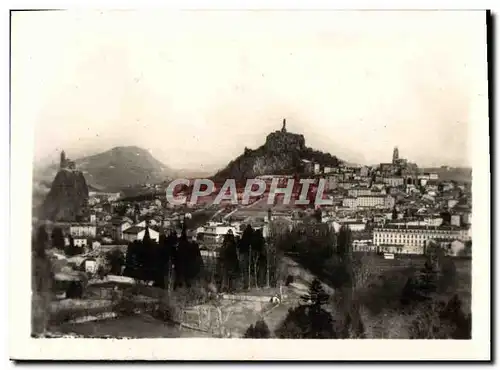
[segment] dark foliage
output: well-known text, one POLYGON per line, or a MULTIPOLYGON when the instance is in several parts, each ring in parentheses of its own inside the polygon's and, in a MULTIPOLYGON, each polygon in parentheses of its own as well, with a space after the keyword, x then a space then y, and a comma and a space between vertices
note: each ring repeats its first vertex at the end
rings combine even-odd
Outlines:
POLYGON ((313 307, 318 308, 327 303, 329 298, 329 295, 325 293, 320 281, 318 279, 314 279, 311 283, 307 294, 302 296, 301 298, 304 302, 312 305, 313 307))
POLYGON ((220 252, 220 256, 217 269, 219 278, 218 284, 220 289, 224 291, 232 291, 241 285, 241 271, 238 258, 237 243, 231 230, 225 235, 220 252))
POLYGON ((303 305, 289 310, 288 315, 276 331, 276 336, 281 339, 332 339, 337 337, 333 323, 333 319, 330 313, 322 309, 316 309, 310 305, 303 305))
POLYGON ((271 333, 269 328, 265 321, 261 319, 255 323, 255 326, 251 325, 247 330, 244 335, 244 338, 251 338, 258 339, 269 338, 271 337, 271 333))
POLYGON ((461 302, 456 294, 446 303, 437 300, 425 302, 417 308, 417 314, 410 328, 410 339, 471 339, 471 315, 466 316, 461 309, 461 302))
POLYGON ((71 236, 69 236, 69 245, 65 247, 65 254, 68 256, 74 256, 80 253, 81 253, 81 248, 77 246, 75 246, 74 242, 74 238, 71 236))
POLYGON ((122 266, 126 265, 125 264, 125 258, 122 252, 118 249, 114 249, 112 250, 107 252, 105 256, 106 260, 109 265, 110 269, 110 274, 115 275, 121 275, 122 271, 122 266))
POLYGON ((71 299, 77 299, 82 298, 83 294, 83 286, 82 282, 78 281, 71 281, 68 285, 68 287, 66 291, 66 298, 71 299))
POLYGON ((51 237, 52 241, 52 246, 61 250, 64 250, 65 246, 64 234, 63 233, 62 229, 59 227, 54 227, 52 231, 51 237))

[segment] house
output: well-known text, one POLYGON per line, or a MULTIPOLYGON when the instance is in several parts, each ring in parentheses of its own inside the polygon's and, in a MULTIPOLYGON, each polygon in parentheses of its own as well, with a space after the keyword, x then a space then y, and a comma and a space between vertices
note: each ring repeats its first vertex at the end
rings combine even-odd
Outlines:
POLYGON ((364 166, 360 168, 360 176, 363 177, 367 177, 369 173, 369 168, 366 166, 364 166))
POLYGON ((83 270, 88 273, 94 274, 97 272, 98 266, 97 260, 93 258, 88 258, 83 261, 82 266, 83 270))
POLYGON ((88 245, 88 241, 87 238, 73 238, 74 246, 81 247, 86 247, 88 245))
POLYGON ((74 223, 76 224, 71 224, 69 230, 71 236, 74 237, 91 237, 95 238, 97 233, 97 228, 95 224, 81 223, 74 223))
POLYGON ((452 214, 451 217, 451 225, 460 227, 462 224, 462 219, 461 215, 457 214, 452 214))
POLYGON ((353 221, 339 222, 335 221, 332 223, 333 229, 334 227, 335 232, 338 232, 342 226, 347 226, 350 230, 354 232, 357 231, 364 231, 366 227, 366 223, 362 221, 353 221))
POLYGON ((159 242, 159 232, 149 228, 138 226, 133 226, 123 231, 123 239, 128 241, 131 242, 138 240, 138 241, 142 241, 144 237, 147 228, 150 238, 156 242, 159 242))
MULTIPOLYGON (((86 247, 88 244, 88 240, 87 238, 79 237, 75 237, 77 238, 73 238, 73 245, 77 247, 86 247)), ((66 237, 64 238, 65 244, 65 246, 69 246, 70 244, 70 237, 66 237)))
POLYGON ((116 240, 120 240, 124 239, 123 234, 124 231, 131 227, 132 227, 132 221, 127 218, 116 218, 111 220, 112 230, 112 238, 116 240))

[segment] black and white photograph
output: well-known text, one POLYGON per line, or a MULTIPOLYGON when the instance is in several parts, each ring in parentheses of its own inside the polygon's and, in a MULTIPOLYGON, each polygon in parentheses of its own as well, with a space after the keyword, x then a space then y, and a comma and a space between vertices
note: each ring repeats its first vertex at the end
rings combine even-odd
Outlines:
POLYGON ((16 249, 10 268, 20 297, 16 321, 29 329, 24 350, 19 338, 18 359, 57 356, 61 359, 188 359, 172 349, 186 346, 177 339, 201 341, 190 352, 189 359, 302 359, 305 349, 323 348, 318 358, 309 351, 308 359, 415 359, 418 346, 434 347, 427 359, 484 359, 490 357, 490 274, 487 33, 488 11, 180 10, 81 10, 11 11, 10 37, 12 213, 11 249, 16 249), (142 343, 164 339, 175 344, 152 347, 142 343), (134 347, 131 353, 105 349, 114 346, 134 347))

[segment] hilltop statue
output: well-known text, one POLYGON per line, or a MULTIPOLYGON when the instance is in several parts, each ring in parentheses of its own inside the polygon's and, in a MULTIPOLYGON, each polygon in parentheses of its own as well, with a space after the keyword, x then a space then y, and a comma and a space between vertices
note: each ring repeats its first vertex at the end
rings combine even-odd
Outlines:
POLYGON ((281 131, 282 133, 286 133, 287 132, 286 129, 286 119, 283 119, 283 125, 281 131))

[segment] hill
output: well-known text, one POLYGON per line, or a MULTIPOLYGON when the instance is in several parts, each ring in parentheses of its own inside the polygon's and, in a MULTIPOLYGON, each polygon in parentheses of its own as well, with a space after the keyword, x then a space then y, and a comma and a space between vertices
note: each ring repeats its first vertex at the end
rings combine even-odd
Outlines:
POLYGON ((245 148, 243 153, 231 162, 223 169, 217 172, 214 178, 217 181, 223 181, 229 178, 240 181, 260 175, 299 174, 307 172, 306 166, 304 160, 312 161, 321 165, 334 167, 338 166, 340 162, 338 158, 327 153, 315 150, 306 146, 304 136, 297 134, 286 132, 286 121, 284 120, 282 129, 271 133, 267 136, 265 144, 254 150, 245 148))
MULTIPOLYGON (((106 191, 118 191, 126 187, 147 183, 156 183, 164 181, 174 176, 174 172, 161 162, 153 157, 147 150, 134 146, 123 146, 113 148, 107 151, 97 154, 80 158, 75 161, 76 168, 83 173, 89 187, 95 190, 106 191)), ((59 168, 59 164, 54 164, 47 167, 35 169, 34 174, 35 183, 42 183, 46 184, 53 179, 59 168)))
POLYGON ((102 153, 78 159, 76 163, 77 168, 82 171, 87 180, 93 187, 97 188, 104 187, 108 190, 118 190, 127 186, 148 183, 154 183, 163 181, 168 177, 171 170, 162 163, 153 157, 147 150, 134 146, 127 146, 125 147, 117 147, 102 153))
POLYGON ((425 168, 421 169, 422 172, 437 173, 440 181, 455 181, 461 183, 468 183, 472 182, 472 169, 464 167, 453 167, 444 166, 440 167, 425 168))
POLYGON ((62 169, 56 175, 50 189, 40 210, 40 217, 44 219, 55 221, 76 221, 80 219, 84 216, 85 208, 88 202, 88 188, 82 172, 64 169, 62 169))

